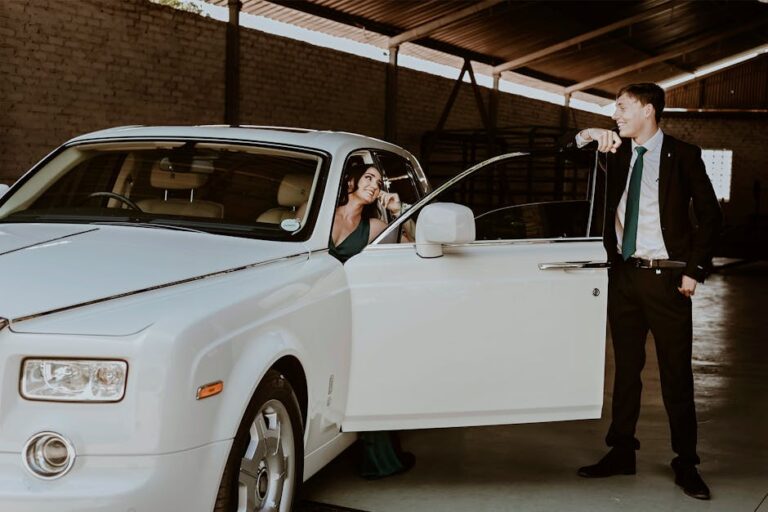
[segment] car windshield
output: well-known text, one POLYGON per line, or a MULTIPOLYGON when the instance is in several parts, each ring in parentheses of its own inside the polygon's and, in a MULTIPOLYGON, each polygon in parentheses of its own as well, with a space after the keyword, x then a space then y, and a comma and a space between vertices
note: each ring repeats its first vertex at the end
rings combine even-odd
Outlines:
POLYGON ((204 141, 127 141, 82 144, 64 149, 18 183, 11 192, 0 200, 0 222, 125 223, 158 228, 184 229, 273 240, 303 240, 308 238, 319 206, 325 159, 319 154, 292 150, 204 141))

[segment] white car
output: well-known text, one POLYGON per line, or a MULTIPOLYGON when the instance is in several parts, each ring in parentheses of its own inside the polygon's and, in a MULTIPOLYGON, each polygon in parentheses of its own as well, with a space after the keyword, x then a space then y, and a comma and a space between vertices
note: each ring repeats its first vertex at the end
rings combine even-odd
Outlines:
POLYGON ((0 199, 0 510, 16 512, 290 510, 299 485, 356 440, 355 432, 520 423, 598 418, 602 407, 607 281, 604 249, 592 223, 595 180, 553 164, 554 158, 519 154, 498 157, 464 173, 432 192, 416 158, 395 145, 353 134, 279 128, 210 126, 206 127, 124 127, 71 139, 28 172, 0 199), (383 175, 386 190, 400 194, 405 210, 367 248, 343 265, 327 252, 344 169, 353 160, 375 165, 383 175))

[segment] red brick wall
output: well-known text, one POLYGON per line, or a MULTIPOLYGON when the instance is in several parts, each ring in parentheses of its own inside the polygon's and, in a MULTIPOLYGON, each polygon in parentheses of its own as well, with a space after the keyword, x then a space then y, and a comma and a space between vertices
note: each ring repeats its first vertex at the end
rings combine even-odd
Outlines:
MULTIPOLYGON (((0 1, 0 182, 13 181, 57 145, 77 134, 113 126, 133 124, 206 124, 223 122, 224 90, 225 23, 139 0, 0 1)), ((282 125, 350 131, 383 138, 385 64, 253 30, 241 31, 241 123, 282 125)), ((670 119, 669 131, 704 147, 722 146, 734 149, 734 201, 747 202, 728 209, 738 218, 748 212, 752 181, 765 176, 768 152, 754 149, 766 147, 766 121, 738 121, 725 130, 719 129, 721 121, 710 119, 691 122, 670 119)), ((418 155, 422 133, 435 128, 454 81, 402 68, 399 75, 398 143, 418 155)), ((499 125, 559 125, 561 112, 560 106, 502 93, 499 105, 499 125)), ((445 128, 482 128, 482 124, 470 85, 463 84, 445 128)), ((611 126, 608 118, 574 110, 576 125, 611 126)), ((489 91, 484 88, 484 101, 487 106, 489 91)))
POLYGON ((733 225, 744 223, 750 214, 755 213, 756 204, 752 194, 755 181, 760 181, 762 189, 762 215, 768 214, 768 121, 757 119, 742 119, 683 117, 678 116, 662 120, 662 128, 667 132, 684 140, 698 145, 704 149, 729 149, 733 151, 731 194, 730 201, 722 205, 726 224, 733 225))
MULTIPOLYGON (((4 79, 0 81, 0 181, 12 181, 59 144, 77 134, 113 126, 133 124, 199 124, 223 122, 225 23, 139 0, 73 0, 66 2, 41 0, 36 2, 0 1, 1 69, 4 79)), ((384 134, 385 64, 253 30, 241 31, 241 123, 283 125, 357 132, 381 138, 384 134)), ((453 85, 452 80, 401 68, 399 79, 398 142, 418 154, 422 132, 434 129, 453 85)), ((503 93, 499 107, 499 125, 558 125, 561 108, 553 105, 503 93)), ((445 128, 480 128, 482 124, 470 85, 464 83, 445 128)), ((591 117, 605 124, 605 118, 578 113, 582 117, 591 117)), ((489 90, 482 91, 487 106, 489 90)))
POLYGON ((117 125, 146 124, 201 123, 219 119, 223 110, 224 25, 167 8, 159 8, 142 0, 120 1, 77 0, 73 1, 4 1, 0 2, 0 72, 0 181, 16 178, 53 148, 76 134, 117 125))

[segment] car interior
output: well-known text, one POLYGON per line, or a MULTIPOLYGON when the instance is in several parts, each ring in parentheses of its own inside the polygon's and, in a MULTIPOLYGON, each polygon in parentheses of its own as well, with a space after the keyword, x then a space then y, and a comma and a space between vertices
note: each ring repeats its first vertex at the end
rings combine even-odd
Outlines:
POLYGON ((68 149, 58 155, 30 180, 27 192, 18 195, 18 200, 8 208, 20 215, 101 220, 124 216, 132 211, 141 217, 205 222, 241 229, 258 229, 297 233, 307 224, 319 183, 323 182, 321 174, 324 162, 320 156, 287 150, 202 142, 149 142, 95 143, 68 149))

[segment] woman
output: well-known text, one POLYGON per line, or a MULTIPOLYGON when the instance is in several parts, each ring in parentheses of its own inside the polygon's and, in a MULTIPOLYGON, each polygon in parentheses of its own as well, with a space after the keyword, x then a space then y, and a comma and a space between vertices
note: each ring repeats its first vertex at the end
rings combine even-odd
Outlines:
MULTIPOLYGON (((378 209, 377 202, 381 196, 381 204, 396 215, 400 212, 401 204, 397 194, 390 194, 381 191, 383 183, 381 174, 375 166, 360 163, 350 165, 345 174, 346 189, 342 190, 338 206, 335 213, 329 252, 343 263, 359 252, 385 229, 387 224, 378 218, 378 209)), ((361 436, 363 454, 360 474, 365 479, 378 479, 404 472, 413 467, 415 460, 413 454, 401 451, 396 435, 390 432, 363 432, 361 436)))
POLYGON ((399 213, 401 206, 398 194, 381 193, 383 183, 381 173, 372 165, 360 163, 350 165, 346 171, 344 179, 348 187, 342 191, 337 209, 335 213, 330 248, 330 254, 338 259, 343 263, 351 257, 358 253, 384 230, 388 225, 377 217, 378 211, 377 202, 381 195, 383 206, 395 215, 399 213))

